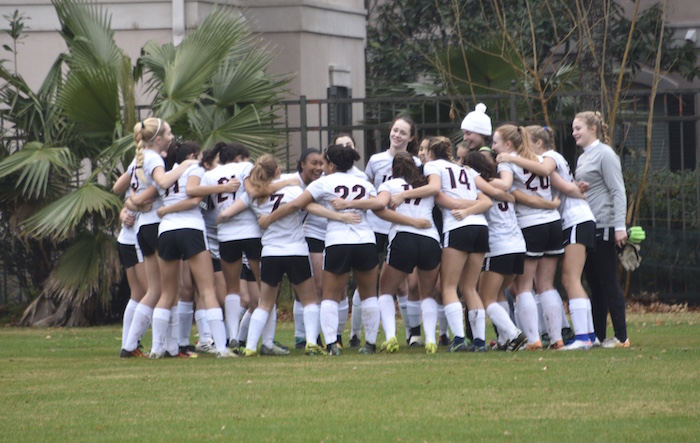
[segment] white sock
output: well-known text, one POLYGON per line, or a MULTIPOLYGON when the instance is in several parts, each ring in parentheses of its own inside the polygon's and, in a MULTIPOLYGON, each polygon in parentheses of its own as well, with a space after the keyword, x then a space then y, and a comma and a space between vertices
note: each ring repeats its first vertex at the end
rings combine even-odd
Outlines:
POLYGON ((181 346, 188 346, 190 343, 190 338, 194 313, 193 308, 193 302, 187 302, 179 301, 177 308, 177 314, 179 319, 178 336, 178 344, 181 346))
POLYGON ((239 342, 247 341, 249 327, 250 323, 250 319, 252 314, 249 310, 245 310, 244 314, 239 324, 239 333, 238 331, 239 342))
POLYGON ((277 316, 276 303, 269 314, 268 320, 264 327, 262 331, 262 345, 263 345, 269 348, 273 348, 276 326, 277 316))
POLYGON ((525 292, 517 295, 515 303, 516 305, 516 312, 521 325, 520 327, 527 336, 529 344, 533 344, 540 340, 538 325, 538 319, 537 306, 533 294, 530 292, 525 292))
POLYGON ((211 331, 217 352, 222 352, 226 350, 226 328, 224 323, 223 310, 220 308, 211 308, 206 310, 206 314, 207 322, 211 331))
POLYGON ((562 339, 562 318, 563 306, 560 295, 556 289, 551 289, 543 292, 540 296, 540 300, 545 321, 550 338, 550 342, 554 343, 562 339))
POLYGON ((588 333, 590 334, 594 334, 595 332, 592 316, 592 308, 591 303, 589 297, 587 300, 586 298, 587 306, 588 326, 588 333))
POLYGON ((475 310, 469 310, 468 315, 474 341, 475 340, 481 340, 485 342, 485 310, 481 309, 477 309, 475 310))
POLYGON ((339 319, 338 324, 337 335, 342 335, 346 326, 348 318, 349 309, 348 300, 347 298, 340 300, 338 307, 338 313, 339 319))
POLYGON ((170 309, 160 308, 156 307, 153 311, 152 340, 152 347, 151 352, 160 355, 164 353, 167 339, 168 328, 170 321, 171 312, 170 309))
POLYGON ((295 329, 295 338, 301 338, 305 337, 304 312, 304 308, 301 302, 295 299, 293 307, 293 314, 295 329))
POLYGON ((541 294, 534 294, 533 296, 537 307, 538 317, 538 329, 540 336, 548 332, 547 326, 544 317, 544 315, 541 303, 541 294))
POLYGON ((124 349, 128 351, 132 351, 136 349, 138 345, 138 342, 143 336, 150 325, 152 320, 154 310, 147 305, 139 303, 135 310, 128 336, 124 349))
POLYGON ((205 309, 197 309, 195 312, 195 323, 196 323, 199 336, 199 342, 205 343, 213 340, 211 330, 207 321, 205 309))
POLYGON ((496 302, 500 305, 510 318, 513 323, 515 324, 515 316, 513 312, 511 312, 510 304, 509 304, 507 300, 503 300, 505 301, 500 301, 496 302))
MULTIPOLYGON (((322 300, 320 307, 320 325, 324 336, 324 340, 327 345, 337 342, 338 309, 338 302, 331 300, 322 300)), ((315 338, 313 342, 315 342, 315 338)))
POLYGON ((303 313, 305 329, 305 338, 307 343, 315 344, 319 334, 320 324, 320 307, 315 303, 311 303, 303 308, 303 313))
POLYGON ((352 302, 351 325, 351 337, 355 336, 355 337, 361 338, 362 321, 362 312, 361 301, 358 290, 356 289, 353 294, 352 302))
POLYGON ((365 330, 365 342, 371 344, 376 344, 376 343, 380 320, 380 311, 377 297, 370 297, 362 301, 362 319, 365 330))
POLYGON ((409 328, 414 328, 420 326, 421 322, 421 301, 415 301, 407 300, 407 315, 409 324, 409 328))
POLYGON ((179 352, 179 323, 180 325, 178 309, 177 305, 174 305, 171 309, 171 314, 169 324, 166 344, 165 349, 172 355, 177 355, 179 352))
POLYGON ((380 320, 385 333, 386 341, 390 340, 392 338, 396 337, 396 314, 393 295, 388 294, 384 294, 378 297, 378 304, 380 312, 380 320))
POLYGON ((241 310, 240 295, 236 294, 228 294, 225 299, 224 306, 225 311, 224 312, 226 328, 228 334, 229 340, 238 340, 239 323, 241 316, 241 310))
POLYGON ((459 301, 448 304, 444 307, 445 315, 451 331, 452 331, 453 336, 463 338, 465 337, 464 325, 462 320, 463 316, 463 312, 462 305, 459 301))
POLYGON ((134 314, 139 303, 134 300, 130 299, 127 304, 124 311, 123 318, 123 322, 122 341, 121 348, 125 349, 129 334, 134 314))
POLYGON ((269 313, 263 309, 258 307, 254 311, 251 316, 246 345, 246 349, 257 351, 258 342, 260 339, 263 330, 269 318, 269 313))
MULTIPOLYGON (((441 304, 437 304, 437 315, 439 326, 440 331, 440 336, 448 334, 448 325, 444 310, 444 306, 441 304)), ((425 315, 423 315, 424 326, 425 324, 425 315)), ((421 307, 423 310, 423 305, 421 307)), ((424 328, 425 330, 425 325, 424 328)))
POLYGON ((405 327, 406 337, 410 337, 410 323, 408 317, 407 305, 408 301, 408 296, 406 295, 404 296, 397 296, 398 304, 401 317, 403 323, 405 327))
POLYGON ((571 319, 575 336, 579 339, 579 337, 588 336, 588 324, 587 299, 580 298, 569 299, 569 310, 571 315, 571 319))
POLYGON ((510 318, 506 310, 498 303, 492 303, 484 310, 498 330, 499 335, 498 339, 499 343, 503 343, 509 340, 516 338, 517 334, 517 328, 510 318))
POLYGON ((425 335, 426 343, 436 343, 436 338, 435 334, 438 318, 439 307, 434 298, 426 298, 421 301, 421 308, 423 324, 425 335))

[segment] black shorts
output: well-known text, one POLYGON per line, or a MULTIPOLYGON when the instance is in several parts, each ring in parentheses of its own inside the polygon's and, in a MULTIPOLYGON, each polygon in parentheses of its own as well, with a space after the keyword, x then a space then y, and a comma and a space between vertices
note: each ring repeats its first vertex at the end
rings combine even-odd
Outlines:
POLYGON ((363 244, 343 244, 326 247, 324 254, 324 264, 323 269, 334 274, 344 274, 350 272, 350 270, 356 270, 361 272, 373 270, 379 263, 377 252, 376 245, 371 243, 363 244))
POLYGON ((240 278, 248 282, 256 282, 257 280, 253 272, 249 266, 250 265, 244 264, 243 263, 241 270, 240 278))
POLYGON ((484 253, 489 252, 489 246, 488 227, 483 225, 468 225, 454 229, 443 234, 443 248, 451 248, 470 253, 484 253))
POLYGON ((220 253, 221 259, 228 263, 234 263, 242 258, 243 252, 249 260, 260 260, 262 248, 261 239, 259 238, 251 238, 249 239, 237 240, 222 242, 219 243, 220 253))
POLYGON ((421 270, 433 270, 440 264, 441 256, 441 248, 438 242, 432 238, 414 233, 404 232, 398 232, 393 239, 388 248, 386 263, 399 270, 405 273, 410 274, 416 266, 421 270))
POLYGON ((307 243, 309 248, 309 252, 312 253, 323 253, 323 252, 325 248, 325 241, 314 238, 309 237, 305 237, 307 243))
POLYGON ((312 274, 309 256, 268 256, 261 258, 261 281, 271 286, 276 287, 282 280, 283 275, 286 274, 289 280, 293 285, 297 285, 311 278, 312 274))
POLYGON ((524 269, 525 253, 515 253, 511 254, 507 254, 491 257, 485 257, 484 264, 482 270, 497 273, 503 275, 518 275, 523 274, 524 269))
POLYGON ((377 254, 380 255, 386 253, 388 244, 388 234, 379 233, 375 232, 375 236, 376 248, 377 254))
POLYGON ((212 261, 214 272, 220 272, 222 271, 221 260, 217 258, 212 257, 212 261))
POLYGON ((140 249, 138 245, 130 245, 118 243, 118 252, 120 261, 123 267, 127 269, 132 267, 138 264, 143 262, 143 256, 140 249))
POLYGON ((522 229, 522 233, 526 243, 526 254, 527 258, 540 258, 544 256, 557 256, 563 254, 561 220, 557 220, 552 222, 533 226, 522 229))
POLYGON ((165 261, 186 260, 203 251, 208 250, 208 245, 206 239, 206 234, 201 230, 189 228, 183 228, 164 232, 159 236, 158 247, 158 256, 165 261))
POLYGON ((565 247, 570 244, 580 244, 586 247, 586 249, 595 249, 595 239, 596 223, 592 221, 587 221, 573 226, 564 230, 562 235, 563 239, 563 246, 565 247))
POLYGON ((150 256, 154 254, 158 251, 158 231, 159 223, 154 223, 152 224, 144 225, 140 227, 137 236, 138 243, 144 257, 150 256))

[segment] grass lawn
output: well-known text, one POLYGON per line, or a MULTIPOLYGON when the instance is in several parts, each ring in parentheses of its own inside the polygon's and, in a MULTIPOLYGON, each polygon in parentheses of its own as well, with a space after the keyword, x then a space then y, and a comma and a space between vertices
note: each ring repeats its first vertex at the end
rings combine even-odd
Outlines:
MULTIPOLYGON (((339 357, 308 357, 295 350, 290 356, 218 360, 207 354, 191 360, 119 359, 120 333, 118 326, 66 329, 0 328, 0 405, 0 441, 356 441, 555 441, 559 442, 700 441, 700 311, 669 314, 628 314, 631 349, 567 352, 545 351, 509 353, 453 354, 425 355, 422 349, 401 348, 398 354, 365 356, 348 349, 339 357)), ((278 324, 278 340, 293 345, 293 324, 285 322, 278 324)), ((144 340, 147 350, 150 343, 150 331, 144 340)))

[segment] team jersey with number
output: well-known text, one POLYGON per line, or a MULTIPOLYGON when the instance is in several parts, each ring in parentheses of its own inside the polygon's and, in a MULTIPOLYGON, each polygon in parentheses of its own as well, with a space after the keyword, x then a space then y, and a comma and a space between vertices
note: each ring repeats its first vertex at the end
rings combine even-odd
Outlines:
MULTIPOLYGON (((314 215, 302 210, 301 212, 303 223, 304 236, 307 237, 323 241, 325 240, 326 229, 328 219, 314 215)), ((300 184, 301 190, 306 190, 307 186, 303 181, 299 172, 294 173, 282 174, 280 179, 287 179, 293 177, 297 178, 300 184)))
MULTIPOLYGON (((130 227, 128 227, 123 224, 122 225, 117 239, 118 243, 126 245, 137 245, 137 236, 136 223, 130 227)), ((126 170, 129 174, 132 178, 134 173, 135 167, 135 161, 133 161, 126 170)), ((125 201, 128 199, 132 191, 130 186, 126 189, 125 197, 125 201)), ((140 214, 131 211, 127 211, 136 219, 140 214)))
MULTIPOLYGON (((441 159, 432 161, 427 162, 424 167, 424 173, 426 176, 435 175, 439 176, 441 180, 441 191, 448 196, 456 199, 477 200, 479 191, 477 188, 474 180, 478 173, 472 169, 441 159)), ((447 232, 463 226, 472 225, 486 225, 487 223, 484 214, 479 214, 471 215, 461 220, 457 220, 452 214, 450 209, 442 208, 443 222, 443 232, 447 232)))
POLYGON ((522 253, 526 253, 526 244, 522 232, 518 226, 515 204, 506 202, 494 201, 494 205, 487 211, 486 216, 488 222, 489 240, 489 246, 490 252, 486 253, 486 257, 494 257, 507 254, 522 253))
MULTIPOLYGON (((513 187, 527 194, 537 196, 546 200, 552 200, 552 193, 549 177, 542 177, 535 174, 512 163, 504 162, 498 164, 498 172, 509 171, 513 176, 513 187)), ((543 209, 533 208, 523 204, 516 204, 516 213, 520 229, 552 222, 560 219, 560 215, 557 209, 543 209)), ((543 161, 538 156, 538 161, 543 161)), ((509 155, 517 155, 512 153, 509 155)))
MULTIPOLYGON (((198 205, 189 209, 166 214, 161 220, 159 227, 159 234, 167 231, 186 228, 195 229, 205 231, 204 220, 198 205)), ((164 190, 159 191, 163 205, 166 207, 190 198, 186 192, 186 188, 189 177, 199 166, 194 164, 188 168, 172 186, 164 190)), ((177 167, 176 163, 173 167, 177 167)))
MULTIPOLYGON (((135 166, 135 159, 133 163, 134 166, 131 178, 131 192, 135 195, 139 195, 152 185, 157 189, 159 189, 153 180, 153 171, 158 167, 164 168, 164 161, 161 155, 150 149, 144 149, 144 161, 141 169, 142 169, 145 176, 145 181, 139 177, 138 170, 135 166)), ((141 226, 152 224, 161 222, 156 212, 162 205, 161 199, 156 198, 153 202, 150 210, 146 212, 141 212, 138 217, 136 223, 137 232, 141 226)))
MULTIPOLYGON (((434 196, 424 198, 408 199, 395 209, 396 212, 413 218, 422 218, 431 221, 431 227, 427 229, 420 229, 408 225, 396 224, 392 224, 389 234, 389 241, 393 240, 397 232, 409 232, 435 239, 439 244, 440 240, 436 226, 433 221, 432 212, 434 205, 434 196)), ((378 193, 387 192, 390 194, 394 194, 414 188, 402 178, 395 178, 387 181, 380 185, 377 191, 378 193)))
MULTIPOLYGON (((268 228, 263 231, 261 240, 262 246, 262 256, 308 256, 309 252, 302 228, 302 217, 299 210, 294 212, 271 223, 268 228)), ((301 195, 303 191, 300 186, 288 186, 262 199, 257 198, 251 199, 247 193, 240 198, 253 212, 256 216, 268 215, 276 210, 281 206, 292 201, 301 195)))
MULTIPOLYGON (((382 183, 392 178, 392 168, 394 156, 388 150, 383 152, 372 155, 369 160, 365 168, 365 173, 369 182, 373 184, 376 190, 382 183)), ((367 217, 370 224, 375 232, 383 234, 388 234, 391 226, 391 223, 380 218, 370 211, 368 212, 367 217)), ((421 165, 420 159, 414 156, 414 160, 417 166, 421 165)))
MULTIPOLYGON (((218 248, 218 241, 216 219, 218 214, 213 203, 212 195, 208 195, 203 197, 199 205, 200 210, 205 223, 205 227, 211 251, 214 255, 215 248, 218 248)), ((200 166, 192 171, 191 176, 199 177, 201 186, 202 178, 206 171, 203 167, 200 166)))
MULTIPOLYGON (((223 165, 220 165, 204 174, 201 181, 202 186, 209 186, 223 184, 235 178, 241 182, 241 186, 235 193, 221 193, 212 195, 212 200, 217 214, 227 208, 242 197, 246 193, 243 184, 244 180, 249 176, 254 164, 248 162, 231 162, 223 165)), ((219 241, 222 242, 254 238, 260 238, 262 234, 257 222, 257 218, 251 210, 247 209, 217 226, 217 233, 219 241)))
MULTIPOLYGON (((338 172, 322 177, 308 185, 306 190, 310 193, 316 202, 323 205, 332 210, 331 201, 337 198, 349 200, 361 200, 377 195, 374 186, 370 183, 346 173, 338 172)), ((357 224, 347 224, 340 221, 328 220, 325 241, 326 247, 338 244, 360 244, 375 243, 375 237, 374 232, 368 222, 365 211, 352 209, 346 209, 345 211, 354 211, 360 213, 363 219, 357 224)))
POLYGON ((347 173, 356 177, 364 180, 369 181, 368 178, 367 174, 355 166, 354 166, 349 170, 348 169, 347 173))
MULTIPOLYGON (((568 197, 554 189, 555 195, 558 195, 561 200, 559 210, 562 221, 562 228, 566 229, 575 225, 588 221, 595 221, 595 218, 586 200, 572 197, 568 197)), ((575 183, 573 175, 571 171, 570 166, 564 157, 556 151, 551 150, 544 153, 542 156, 551 158, 555 161, 556 167, 556 172, 565 180, 570 183, 575 183)))

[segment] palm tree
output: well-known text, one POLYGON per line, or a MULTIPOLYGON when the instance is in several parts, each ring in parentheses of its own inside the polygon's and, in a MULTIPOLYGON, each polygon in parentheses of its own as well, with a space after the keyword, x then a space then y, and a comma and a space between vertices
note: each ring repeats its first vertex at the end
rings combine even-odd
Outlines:
POLYGON ((201 143, 205 149, 220 140, 241 142, 250 147, 254 155, 272 151, 276 145, 275 112, 290 76, 273 77, 264 72, 275 55, 265 48, 256 45, 240 14, 230 9, 216 8, 177 47, 148 42, 142 50, 143 56, 134 66, 129 58, 115 43, 109 15, 102 7, 84 0, 52 0, 61 24, 61 32, 69 51, 60 56, 38 93, 32 92, 21 78, 0 66, 0 75, 7 83, 0 93, 0 100, 10 108, 3 115, 23 139, 24 144, 0 162, 0 183, 14 185, 0 187, 2 202, 15 202, 18 238, 51 246, 43 258, 49 276, 35 279, 42 287, 42 293, 25 312, 24 324, 73 325, 89 323, 95 314, 106 309, 122 276, 113 235, 122 203, 104 184, 112 182, 132 159, 134 147, 132 131, 136 121, 134 85, 144 77, 155 97, 152 107, 153 113, 168 120, 178 134, 201 143), (61 74, 63 67, 68 67, 66 76, 61 74))

